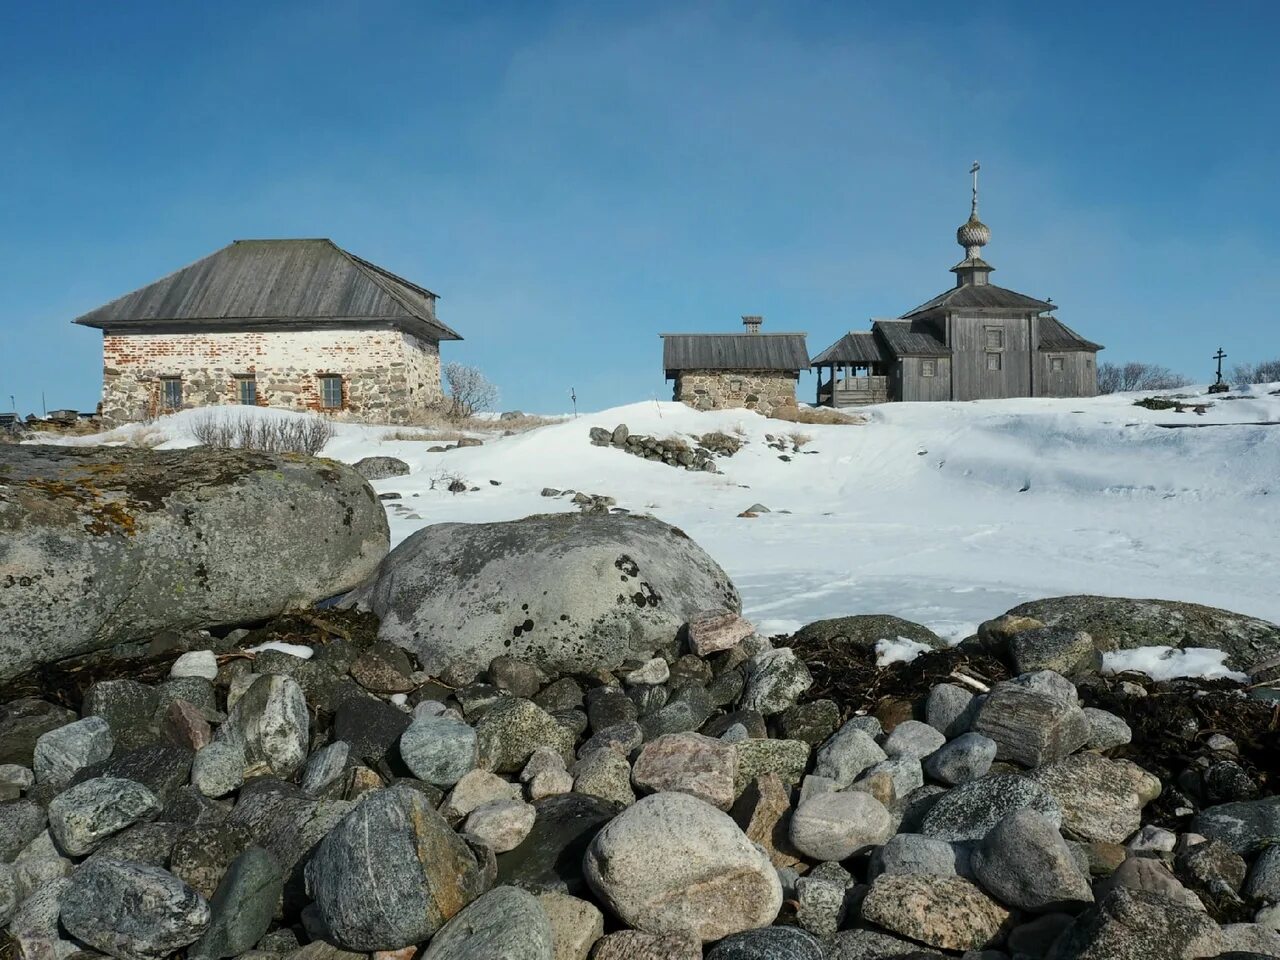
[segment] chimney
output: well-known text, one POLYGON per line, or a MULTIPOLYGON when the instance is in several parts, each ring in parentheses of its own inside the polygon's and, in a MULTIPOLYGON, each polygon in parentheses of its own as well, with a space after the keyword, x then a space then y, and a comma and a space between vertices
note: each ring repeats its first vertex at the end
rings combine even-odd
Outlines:
POLYGON ((763 320, 762 316, 743 316, 742 319, 746 332, 750 334, 759 334, 761 325, 763 320))

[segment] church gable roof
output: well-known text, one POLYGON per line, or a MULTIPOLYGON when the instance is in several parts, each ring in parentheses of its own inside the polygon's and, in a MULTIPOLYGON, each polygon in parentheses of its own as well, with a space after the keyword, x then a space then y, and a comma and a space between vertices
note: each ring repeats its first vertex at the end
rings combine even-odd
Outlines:
POLYGON ((688 370, 767 370, 798 371, 809 367, 805 333, 748 333, 743 334, 663 334, 663 367, 668 372, 688 370))
POLYGON ((1009 309, 1031 312, 1049 311, 1057 308, 1055 304, 1035 298, 992 284, 964 284, 950 289, 902 315, 902 319, 910 319, 936 310, 979 309, 1009 309))
POLYGON ((124 328, 139 330, 174 326, 197 329, 230 329, 240 325, 295 325, 319 322, 390 322, 409 331, 438 340, 460 340, 460 336, 435 318, 434 293, 352 254, 327 239, 239 240, 192 264, 79 317, 75 323, 103 329, 124 328))

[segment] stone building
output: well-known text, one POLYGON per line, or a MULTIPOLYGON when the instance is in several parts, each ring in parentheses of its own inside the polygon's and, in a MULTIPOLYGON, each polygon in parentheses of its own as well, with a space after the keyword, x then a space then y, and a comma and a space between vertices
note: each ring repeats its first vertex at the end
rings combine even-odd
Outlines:
POLYGON ((103 330, 103 419, 121 423, 183 408, 235 404, 324 412, 372 422, 399 422, 442 398, 439 342, 462 338, 436 318, 437 295, 352 254, 326 239, 240 240, 183 269, 78 318, 75 323, 103 330))
POLYGON ((1096 354, 1103 347, 1081 336, 1052 315, 1056 304, 992 284, 989 278, 994 268, 979 255, 991 237, 990 229, 978 219, 977 164, 973 166, 972 212, 955 236, 966 257, 950 270, 956 275, 955 286, 894 320, 874 320, 870 331, 849 332, 811 361, 818 374, 817 403, 840 407, 887 401, 969 400, 1020 397, 1089 397, 1097 394, 1096 354))
POLYGON ((673 399, 702 410, 740 408, 756 410, 769 417, 780 407, 797 407, 795 388, 800 373, 809 363, 805 333, 761 333, 762 317, 743 316, 745 332, 740 334, 662 334, 665 377, 674 382, 673 399))

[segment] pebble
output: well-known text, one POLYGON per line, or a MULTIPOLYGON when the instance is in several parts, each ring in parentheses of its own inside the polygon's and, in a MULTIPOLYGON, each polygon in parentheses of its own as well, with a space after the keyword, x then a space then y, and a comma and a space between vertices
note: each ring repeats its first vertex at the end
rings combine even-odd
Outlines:
POLYGON ((966 783, 983 777, 990 769, 997 755, 997 743, 990 738, 978 733, 965 733, 948 742, 925 759, 923 768, 932 778, 950 786, 966 783))
POLYGON ((65 786, 82 770, 91 765, 109 759, 114 748, 114 742, 108 722, 100 716, 91 716, 46 732, 36 739, 32 765, 36 781, 57 788, 65 786))
POLYGON ((216 740, 198 751, 192 760, 191 783, 204 796, 217 799, 226 796, 244 783, 246 763, 244 743, 238 739, 216 740))
POLYGON ((173 662, 169 674, 170 678, 197 677, 212 681, 217 678, 219 669, 216 657, 212 650, 200 650, 184 653, 173 662))
POLYGON ((956 684, 940 683, 932 688, 926 700, 925 714, 927 723, 939 731, 949 740, 959 736, 968 731, 980 702, 976 700, 973 691, 956 684))
POLYGON ((399 749, 401 757, 417 779, 439 787, 452 787, 469 771, 476 768, 478 756, 478 732, 464 722, 443 716, 417 716, 400 736, 399 749))
POLYGON ((466 817, 464 831, 477 837, 497 853, 505 853, 520 845, 531 831, 535 821, 536 811, 532 805, 518 800, 495 800, 477 807, 466 817))
POLYGON ((139 782, 117 778, 102 777, 87 780, 68 789, 54 798, 49 807, 49 829, 61 849, 70 856, 82 856, 92 851, 106 838, 135 823, 155 817, 161 810, 161 804, 154 794, 139 782))
POLYGON ((922 759, 942 747, 948 741, 944 735, 929 724, 914 720, 905 720, 896 725, 880 745, 888 757, 907 756, 922 759))
POLYGON ((847 723, 818 749, 814 771, 816 775, 831 778, 841 790, 848 786, 869 767, 887 758, 886 754, 869 734, 847 723))
POLYGON ((690 794, 722 810, 728 810, 734 801, 737 770, 737 753, 731 744, 695 733, 679 733, 662 736, 642 748, 631 769, 632 782, 638 790, 649 793, 672 791, 690 794))
POLYGON ((794 704, 798 699, 812 684, 813 680, 807 667, 790 648, 782 647, 757 654, 748 661, 748 677, 745 690, 740 702, 742 708, 755 710, 767 717, 782 712, 794 704))
POLYGON ((791 816, 790 839, 795 848, 805 855, 820 860, 841 861, 873 845, 884 843, 892 833, 892 819, 885 806, 869 794, 858 792, 831 792, 820 794, 802 802, 791 816))

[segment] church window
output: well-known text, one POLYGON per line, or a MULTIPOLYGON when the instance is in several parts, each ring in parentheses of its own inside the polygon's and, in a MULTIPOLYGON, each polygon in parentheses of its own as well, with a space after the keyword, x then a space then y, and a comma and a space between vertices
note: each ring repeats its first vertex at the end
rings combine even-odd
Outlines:
POLYGON ((1063 372, 1065 369, 1065 357, 1056 356, 1050 358, 1050 368, 1051 372, 1063 372))
POLYGON ((999 371, 1002 369, 1001 354, 990 352, 986 354, 986 369, 989 371, 999 371))
POLYGON ((987 327, 985 331, 986 337, 986 348, 989 350, 1000 350, 1004 348, 1004 329, 997 327, 987 327))
POLYGON ((931 378, 936 376, 936 360, 930 359, 921 360, 921 377, 931 378))
POLYGON ((320 404, 322 408, 339 408, 343 406, 343 386, 341 377, 334 375, 320 376, 320 404))
POLYGON ((161 381, 161 401, 164 409, 174 410, 181 409, 183 402, 183 393, 182 380, 177 377, 163 377, 161 381))

